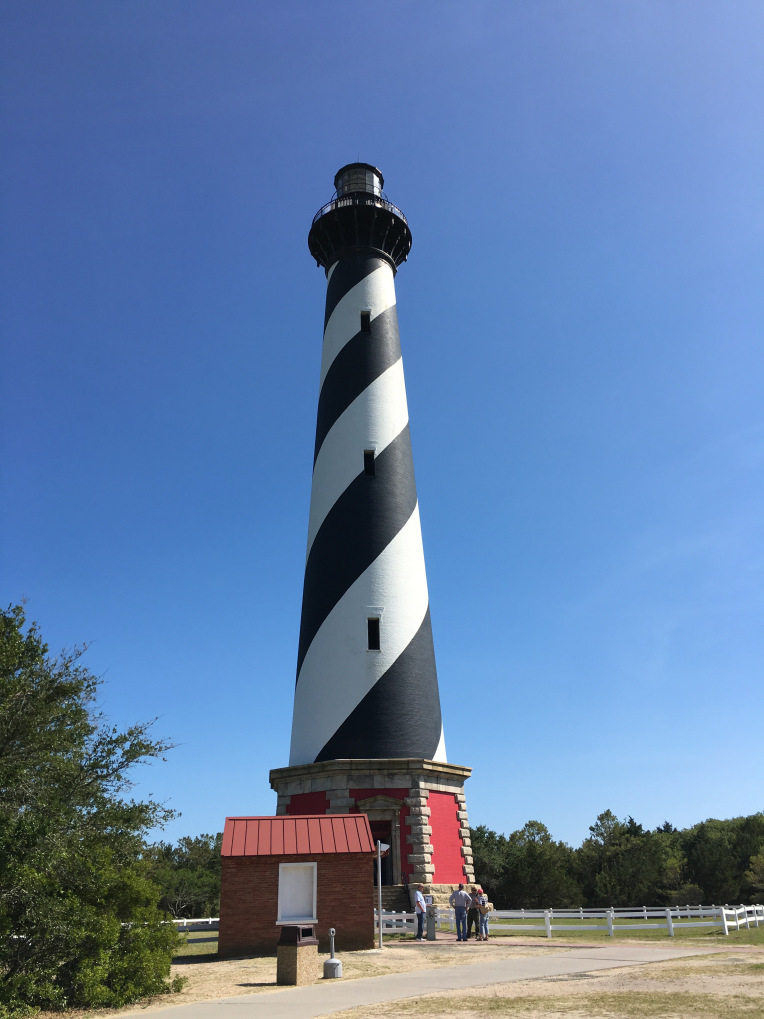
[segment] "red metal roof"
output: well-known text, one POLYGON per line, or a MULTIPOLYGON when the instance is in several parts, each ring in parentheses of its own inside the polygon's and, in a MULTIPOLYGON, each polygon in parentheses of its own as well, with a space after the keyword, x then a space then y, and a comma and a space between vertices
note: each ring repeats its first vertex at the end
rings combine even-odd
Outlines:
POLYGON ((221 852, 222 856, 295 855, 315 855, 341 853, 375 853, 375 848, 367 815, 354 814, 309 815, 288 815, 257 817, 226 817, 221 852))

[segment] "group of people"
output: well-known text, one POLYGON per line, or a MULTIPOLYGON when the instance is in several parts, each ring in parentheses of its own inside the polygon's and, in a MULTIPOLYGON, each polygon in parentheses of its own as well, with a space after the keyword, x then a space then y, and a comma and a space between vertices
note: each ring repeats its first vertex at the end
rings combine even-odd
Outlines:
MULTIPOLYGON (((473 886, 470 892, 466 891, 463 884, 459 884, 458 889, 452 892, 449 902, 455 913, 457 940, 466 942, 470 937, 474 924, 475 940, 488 941, 488 920, 489 904, 488 899, 481 887, 473 886)), ((417 921, 417 932, 415 940, 423 941, 423 934, 426 905, 423 893, 423 885, 419 884, 415 893, 415 910, 417 921)))
POLYGON ((470 892, 466 891, 463 884, 459 884, 458 889, 453 892, 449 898, 449 904, 454 908, 457 937, 457 941, 468 941, 474 924, 476 940, 488 941, 488 899, 481 887, 473 886, 470 892))

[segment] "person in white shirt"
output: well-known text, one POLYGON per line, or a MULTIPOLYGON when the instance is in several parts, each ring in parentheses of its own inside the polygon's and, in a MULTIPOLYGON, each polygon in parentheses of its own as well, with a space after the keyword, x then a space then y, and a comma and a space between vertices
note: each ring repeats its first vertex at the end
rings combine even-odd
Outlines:
POLYGON ((464 885, 460 883, 457 890, 454 891, 449 898, 449 904, 454 908, 457 936, 457 941, 467 942, 467 931, 466 924, 467 910, 471 903, 472 896, 464 890, 464 885))
POLYGON ((423 885, 419 884, 415 892, 415 910, 417 922, 417 934, 415 940, 423 941, 423 936, 424 922, 426 905, 423 893, 423 885))

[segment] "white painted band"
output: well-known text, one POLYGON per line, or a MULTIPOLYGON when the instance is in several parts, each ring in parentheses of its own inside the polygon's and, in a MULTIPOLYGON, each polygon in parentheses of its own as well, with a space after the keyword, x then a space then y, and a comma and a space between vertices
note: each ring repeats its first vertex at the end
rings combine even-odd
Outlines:
POLYGON ((405 649, 419 630, 428 608, 428 597, 418 504, 408 521, 385 549, 338 601, 312 641, 302 665, 295 692, 290 765, 313 762, 323 747, 354 709, 405 649), (384 606, 380 652, 368 652, 365 605, 384 606))
POLYGON ((320 388, 333 361, 348 341, 360 331, 360 311, 371 309, 371 321, 396 303, 393 272, 389 265, 385 264, 373 271, 348 291, 335 306, 324 331, 320 384, 320 388))
POLYGON ((314 469, 312 486, 306 559, 319 528, 337 500, 351 483, 363 470, 363 450, 372 448, 377 456, 400 434, 408 422, 408 413, 402 359, 399 359, 360 394, 335 422, 323 441, 314 469))

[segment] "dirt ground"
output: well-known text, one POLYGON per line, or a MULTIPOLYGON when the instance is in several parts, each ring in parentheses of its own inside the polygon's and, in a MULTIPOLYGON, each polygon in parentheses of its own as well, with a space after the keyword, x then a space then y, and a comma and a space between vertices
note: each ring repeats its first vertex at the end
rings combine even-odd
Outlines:
MULTIPOLYGON (((439 993, 392 1003, 385 1008, 385 1019, 483 1019, 487 1016, 508 1016, 520 1019, 552 1019, 559 1016, 568 1019, 680 1019, 762 1019, 764 1015, 764 950, 741 949, 737 952, 701 956, 605 971, 497 984, 455 992, 439 993)), ((368 1019, 368 1009, 358 1008, 334 1014, 333 1019, 368 1019)))
MULTIPOLYGON (((699 1019, 724 1015, 725 1019, 764 1019, 764 948, 738 945, 734 950, 622 969, 499 984, 461 991, 439 993, 385 1005, 385 1019, 408 1019, 413 1016, 446 1019, 473 1019, 496 1015, 518 1016, 527 1019, 612 1017, 616 1019, 640 1019, 649 1017, 699 1019)), ((343 953, 343 980, 457 964, 467 965, 486 959, 546 954, 583 947, 582 943, 547 946, 506 937, 486 944, 389 942, 382 951, 343 953)), ((184 976, 189 980, 182 992, 149 1000, 118 1015, 134 1015, 189 1003, 276 990, 276 957, 218 961, 214 955, 190 956, 172 966, 172 976, 184 976)), ((367 1007, 335 1014, 343 1019, 368 1019, 367 1007)))

